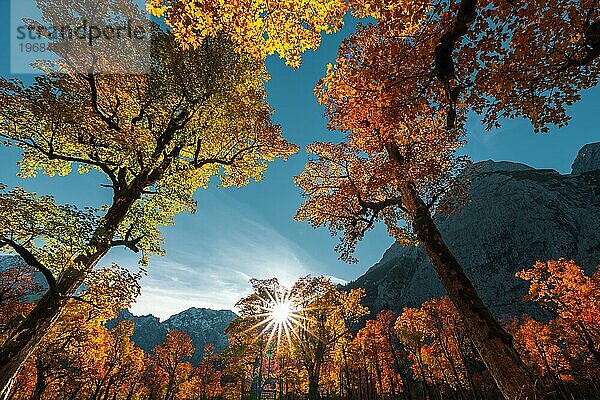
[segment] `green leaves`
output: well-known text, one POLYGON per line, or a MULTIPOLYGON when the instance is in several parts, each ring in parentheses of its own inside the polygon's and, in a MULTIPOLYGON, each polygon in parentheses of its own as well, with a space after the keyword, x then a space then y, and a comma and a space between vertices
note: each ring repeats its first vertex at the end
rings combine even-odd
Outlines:
MULTIPOLYGON (((118 209, 118 221, 83 220, 87 230, 84 236, 68 230, 64 233, 85 240, 95 228, 107 230, 97 238, 107 236, 112 245, 122 245, 140 253, 142 263, 146 265, 148 254, 162 254, 163 239, 159 228, 172 224, 175 215, 184 211, 195 211, 196 204, 193 197, 197 189, 206 188, 214 177, 223 186, 241 186, 261 180, 269 162, 293 154, 297 148, 283 139, 280 128, 273 124, 263 85, 268 76, 263 65, 235 52, 232 44, 221 38, 205 40, 202 46, 189 51, 173 51, 177 45, 171 34, 161 32, 156 28, 152 45, 152 65, 150 73, 135 75, 82 74, 76 71, 66 74, 51 74, 38 77, 32 86, 27 87, 20 82, 0 79, 0 136, 6 144, 20 147, 23 151, 20 167, 22 176, 34 178, 39 171, 52 176, 70 174, 75 167, 80 174, 95 169, 105 176, 113 193, 113 203, 102 208, 107 214, 118 209)), ((41 216, 53 212, 46 199, 38 199, 32 194, 25 205, 22 200, 17 206, 19 215, 25 215, 36 201, 44 202, 36 208, 41 220, 54 220, 41 216)), ((72 211, 69 224, 77 226, 80 215, 72 211)), ((33 244, 40 233, 35 231, 28 240, 33 244)), ((72 253, 83 250, 83 242, 72 253)))
POLYGON ((74 206, 66 205, 57 205, 52 196, 38 196, 34 193, 30 193, 20 188, 9 190, 4 187, 0 187, 0 250, 12 252, 17 251, 14 245, 20 246, 37 258, 38 261, 56 274, 71 265, 74 258, 77 254, 85 250, 87 243, 98 221, 97 210, 91 209, 81 210, 74 206))

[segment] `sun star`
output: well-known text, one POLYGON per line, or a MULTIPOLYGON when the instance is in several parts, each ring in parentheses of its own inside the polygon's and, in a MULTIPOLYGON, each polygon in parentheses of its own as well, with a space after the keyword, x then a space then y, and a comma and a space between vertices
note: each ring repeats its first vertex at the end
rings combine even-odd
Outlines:
POLYGON ((292 304, 288 301, 276 303, 272 306, 271 311, 271 317, 276 324, 283 324, 289 321, 292 313, 292 304))
POLYGON ((302 308, 289 291, 285 290, 268 292, 266 297, 260 299, 262 304, 259 305, 261 313, 255 314, 252 317, 257 319, 257 322, 248 329, 258 329, 260 335, 266 337, 267 341, 267 345, 275 341, 278 347, 283 339, 291 344, 292 336, 298 336, 296 331, 301 325, 299 321, 302 320, 301 312, 302 308))

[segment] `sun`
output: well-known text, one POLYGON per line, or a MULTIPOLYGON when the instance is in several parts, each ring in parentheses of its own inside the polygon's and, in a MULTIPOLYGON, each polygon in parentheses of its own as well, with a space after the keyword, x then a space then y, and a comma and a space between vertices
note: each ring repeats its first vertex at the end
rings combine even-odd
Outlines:
POLYGON ((273 304, 270 311, 271 317, 276 324, 282 324, 286 323, 290 320, 292 312, 292 305, 290 301, 283 302, 279 302, 273 304))
POLYGON ((298 336, 296 331, 301 326, 300 322, 303 318, 300 303, 288 290, 277 290, 279 291, 267 292, 265 297, 259 297, 261 304, 258 305, 260 312, 251 316, 258 321, 248 329, 258 329, 259 335, 266 337, 268 345, 275 341, 278 347, 282 340, 286 340, 289 344, 292 340, 292 336, 298 336))

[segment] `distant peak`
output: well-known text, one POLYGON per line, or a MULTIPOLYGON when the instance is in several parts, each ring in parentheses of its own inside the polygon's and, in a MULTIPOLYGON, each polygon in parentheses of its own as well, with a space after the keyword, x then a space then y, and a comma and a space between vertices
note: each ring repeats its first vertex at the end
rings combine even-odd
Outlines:
POLYGON ((493 172, 514 171, 523 171, 534 170, 534 168, 529 166, 525 164, 515 162, 505 161, 499 161, 487 160, 474 163, 470 170, 476 173, 489 173, 493 172))
POLYGON ((231 318, 235 318, 236 314, 230 310, 219 310, 204 308, 191 307, 178 313, 173 315, 164 322, 168 324, 177 321, 191 318, 194 319, 206 319, 213 320, 211 319, 231 318))
POLYGON ((580 174, 593 171, 600 170, 600 142, 585 144, 579 151, 577 156, 574 161, 572 165, 572 174, 580 174))

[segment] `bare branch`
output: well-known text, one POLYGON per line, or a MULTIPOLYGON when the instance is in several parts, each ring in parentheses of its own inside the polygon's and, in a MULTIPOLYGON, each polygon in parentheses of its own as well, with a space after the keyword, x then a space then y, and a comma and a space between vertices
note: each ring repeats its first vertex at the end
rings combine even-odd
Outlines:
POLYGON ((14 249, 17 254, 30 266, 42 273, 48 284, 50 291, 54 293, 58 293, 58 289, 56 279, 51 271, 45 266, 28 250, 24 247, 10 239, 0 236, 0 244, 7 245, 14 249))

